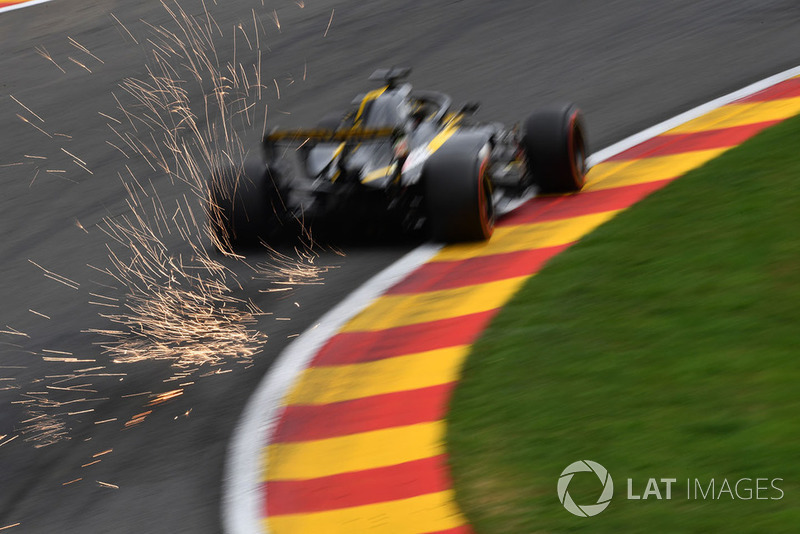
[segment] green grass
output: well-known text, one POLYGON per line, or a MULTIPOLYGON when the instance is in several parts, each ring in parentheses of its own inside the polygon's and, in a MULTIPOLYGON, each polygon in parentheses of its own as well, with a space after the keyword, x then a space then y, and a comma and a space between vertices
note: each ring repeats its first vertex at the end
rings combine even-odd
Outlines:
MULTIPOLYGON (((548 264, 499 315, 473 349, 453 399, 448 421, 448 442, 458 502, 479 533, 586 532, 797 532, 800 521, 800 191, 800 116, 768 130, 625 211, 548 264), (556 485, 560 472, 579 458, 597 461, 608 469, 616 485, 611 507, 592 519, 569 515, 557 500, 556 485), (686 479, 735 481, 743 477, 784 478, 777 483, 786 494, 778 500, 686 500, 686 479), (649 476, 678 478, 672 500, 627 500, 626 480, 634 479, 634 493, 641 494, 649 476)), ((569 490, 578 504, 592 504, 600 494, 600 483, 589 474, 577 474, 569 490)))

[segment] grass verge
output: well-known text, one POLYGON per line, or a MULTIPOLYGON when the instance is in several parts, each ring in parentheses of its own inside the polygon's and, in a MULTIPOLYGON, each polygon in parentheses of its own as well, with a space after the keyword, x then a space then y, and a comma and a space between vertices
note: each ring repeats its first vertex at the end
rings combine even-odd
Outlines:
MULTIPOLYGON (((550 262, 501 312, 473 349, 453 399, 448 421, 448 443, 458 502, 479 533, 580 531, 607 532, 665 531, 670 532, 795 532, 800 521, 800 206, 800 116, 768 130, 659 191, 623 213, 550 262), (608 469, 616 486, 610 507, 592 519, 573 516, 558 501, 556 483, 563 468, 581 458, 597 461, 608 469), (671 499, 628 500, 627 479, 632 479, 632 494, 641 496, 649 478, 676 478, 671 499), (749 501, 724 492, 717 498, 695 498, 695 478, 705 491, 713 478, 717 494, 725 478, 731 486, 744 477, 738 491, 745 498, 749 486, 754 493, 749 501), (771 487, 756 498, 756 478, 775 479, 783 494, 771 487)), ((570 483, 569 492, 578 504, 593 504, 600 494, 601 483, 591 474, 580 473, 570 483)), ((659 482, 662 498, 667 487, 659 482)))

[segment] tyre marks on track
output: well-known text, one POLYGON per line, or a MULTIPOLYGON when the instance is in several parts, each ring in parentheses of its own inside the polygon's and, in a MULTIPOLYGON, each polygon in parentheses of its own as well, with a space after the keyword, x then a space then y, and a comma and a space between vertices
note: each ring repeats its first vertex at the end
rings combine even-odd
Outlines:
POLYGON ((800 112, 800 77, 795 77, 716 109, 598 163, 590 171, 584 191, 576 195, 535 198, 501 221, 490 243, 447 246, 354 317, 320 348, 288 394, 276 428, 262 451, 263 532, 312 532, 463 533, 471 529, 456 505, 448 471, 444 439, 447 404, 471 344, 519 287, 551 258, 625 208, 769 126, 800 112))

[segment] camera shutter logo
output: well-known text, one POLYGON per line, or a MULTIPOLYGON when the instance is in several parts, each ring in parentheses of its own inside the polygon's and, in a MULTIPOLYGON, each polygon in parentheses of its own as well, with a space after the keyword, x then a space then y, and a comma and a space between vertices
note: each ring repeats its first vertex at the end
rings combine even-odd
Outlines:
POLYGON ((576 516, 585 517, 591 517, 597 515, 607 508, 613 496, 613 482, 611 476, 603 466, 596 462, 589 460, 583 460, 574 462, 564 469, 559 478, 557 488, 559 500, 568 511, 576 516), (596 504, 579 505, 574 502, 568 491, 568 487, 574 475, 580 472, 593 472, 599 479, 603 486, 603 490, 596 504))

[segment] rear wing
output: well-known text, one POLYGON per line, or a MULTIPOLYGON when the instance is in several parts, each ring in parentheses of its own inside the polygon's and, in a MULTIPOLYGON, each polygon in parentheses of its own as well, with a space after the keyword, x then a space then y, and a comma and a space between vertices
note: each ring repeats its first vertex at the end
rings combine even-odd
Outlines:
POLYGON ((359 142, 380 139, 389 139, 399 137, 403 132, 396 128, 355 128, 335 130, 316 128, 318 129, 298 129, 277 131, 267 134, 263 140, 265 144, 272 144, 283 142, 300 141, 304 143, 308 141, 327 142, 359 142))
POLYGON ((411 68, 407 67, 393 67, 391 68, 387 68, 377 69, 369 78, 370 81, 381 81, 387 84, 390 89, 395 87, 398 81, 403 79, 409 76, 411 72, 411 68))

